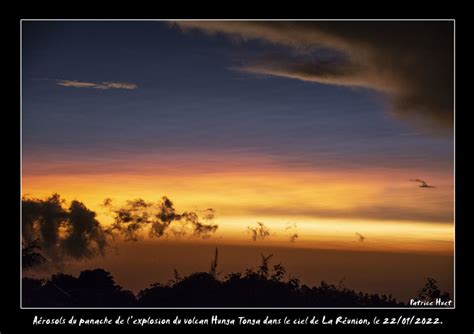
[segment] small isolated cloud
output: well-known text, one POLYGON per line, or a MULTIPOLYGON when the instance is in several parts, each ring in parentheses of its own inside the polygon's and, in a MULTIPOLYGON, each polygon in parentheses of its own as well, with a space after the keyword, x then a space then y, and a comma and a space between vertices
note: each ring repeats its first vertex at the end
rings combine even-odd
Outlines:
POLYGON ((270 232, 269 228, 265 226, 263 222, 257 222, 255 227, 250 226, 249 225, 247 229, 251 234, 252 241, 263 240, 269 236, 270 236, 270 232))
POLYGON ((364 242, 366 238, 361 234, 357 232, 355 233, 358 237, 359 242, 364 242))
POLYGON ((299 236, 297 232, 297 227, 296 223, 290 224, 291 223, 287 223, 287 225, 285 229, 289 234, 289 241, 292 243, 294 243, 299 236))
POLYGON ((138 88, 137 84, 132 83, 122 82, 103 82, 99 83, 89 82, 85 82, 73 80, 56 80, 57 85, 66 87, 83 88, 91 88, 104 90, 113 89, 122 89, 133 90, 138 88))

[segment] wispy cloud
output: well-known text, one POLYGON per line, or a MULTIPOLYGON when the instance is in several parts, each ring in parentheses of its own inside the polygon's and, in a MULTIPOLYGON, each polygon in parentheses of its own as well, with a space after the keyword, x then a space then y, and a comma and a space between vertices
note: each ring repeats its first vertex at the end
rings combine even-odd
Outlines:
POLYGON ((112 89, 122 89, 133 90, 138 88, 138 85, 133 83, 121 82, 100 82, 102 83, 87 82, 72 80, 56 80, 56 84, 60 86, 68 87, 81 88, 89 88, 105 90, 112 89))
MULTIPOLYGON (((285 207, 277 206, 250 206, 245 207, 245 214, 252 216, 275 216, 310 217, 342 219, 362 219, 370 221, 385 221, 389 220, 396 221, 415 221, 435 223, 449 223, 453 221, 454 214, 451 206, 430 208, 426 207, 423 208, 409 207, 399 204, 378 204, 357 206, 346 208, 329 208, 321 206, 310 205, 304 204, 299 207, 295 206, 289 206, 285 207)), ((225 213, 233 209, 220 206, 220 210, 225 213)))
POLYGON ((384 93, 390 98, 391 111, 396 115, 418 125, 427 125, 430 129, 452 130, 453 124, 454 79, 453 54, 453 26, 451 22, 218 22, 186 21, 175 23, 184 30, 198 29, 211 34, 224 34, 241 41, 258 40, 281 47, 278 52, 262 53, 261 58, 252 60, 236 69, 245 72, 275 76, 326 84, 370 88, 384 93), (331 50, 333 57, 327 58, 327 50, 331 50))

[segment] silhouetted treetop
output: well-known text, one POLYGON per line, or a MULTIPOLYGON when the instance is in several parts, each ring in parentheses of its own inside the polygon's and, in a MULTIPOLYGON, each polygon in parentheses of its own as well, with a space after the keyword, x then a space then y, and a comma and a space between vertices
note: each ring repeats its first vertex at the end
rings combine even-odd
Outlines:
MULTIPOLYGON (((322 281, 319 286, 309 286, 300 283, 298 279, 290 276, 286 279, 286 268, 280 263, 271 266, 272 255, 261 255, 261 262, 256 270, 248 269, 243 272, 230 273, 220 280, 216 274, 218 252, 216 248, 210 272, 196 272, 184 277, 180 276, 175 269, 173 279, 164 284, 154 283, 139 292, 137 296, 119 286, 109 272, 102 269, 84 270, 76 277, 70 275, 59 273, 46 280, 23 278, 23 301, 25 306, 43 307, 47 306, 70 307, 82 306, 89 307, 105 306, 116 307, 272 307, 397 307, 407 305, 398 301, 391 295, 370 294, 350 289, 341 283, 344 278, 336 285, 322 281)), ((427 285, 420 291, 420 299, 429 300, 436 298, 449 298, 449 294, 439 292, 435 279, 428 279, 427 285)))
POLYGON ((47 261, 45 257, 40 253, 41 248, 40 244, 39 239, 32 240, 28 241, 24 239, 22 241, 22 268, 25 269, 33 267, 36 265, 43 263, 47 261))
POLYGON ((450 294, 447 292, 442 292, 439 288, 437 284, 437 281, 433 278, 429 278, 428 276, 425 286, 419 291, 417 299, 423 301, 435 301, 436 299, 440 299, 444 301, 450 300, 450 294))
POLYGON ((82 271, 77 278, 71 275, 59 273, 54 275, 47 281, 28 278, 23 278, 23 302, 25 306, 62 307, 128 307, 136 305, 136 299, 133 293, 116 284, 110 273, 102 269, 96 269, 82 271))

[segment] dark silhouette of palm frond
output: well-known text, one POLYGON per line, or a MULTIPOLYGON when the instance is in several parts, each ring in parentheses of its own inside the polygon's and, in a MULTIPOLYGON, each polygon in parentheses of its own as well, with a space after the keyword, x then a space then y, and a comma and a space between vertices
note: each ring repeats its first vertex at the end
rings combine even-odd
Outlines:
POLYGON ((211 264, 209 274, 213 276, 213 277, 217 277, 220 273, 217 272, 218 260, 218 249, 216 246, 215 251, 215 252, 213 260, 212 259, 211 264))
POLYGON ((39 238, 32 241, 28 241, 22 240, 22 268, 25 269, 30 268, 43 263, 48 260, 39 252, 41 249, 40 242, 39 238))

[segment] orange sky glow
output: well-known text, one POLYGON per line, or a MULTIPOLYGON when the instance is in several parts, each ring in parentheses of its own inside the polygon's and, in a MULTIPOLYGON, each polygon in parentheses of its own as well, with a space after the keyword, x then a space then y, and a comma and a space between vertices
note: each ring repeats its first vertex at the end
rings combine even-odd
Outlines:
POLYGON ((98 220, 104 224, 111 223, 111 218, 101 204, 105 198, 111 198, 118 204, 131 199, 142 198, 148 201, 155 201, 166 195, 174 202, 178 211, 193 210, 197 212, 214 207, 219 228, 211 238, 225 244, 263 244, 282 247, 375 251, 420 252, 452 254, 454 245, 453 202, 453 177, 447 172, 424 171, 422 175, 436 183, 436 189, 420 189, 417 183, 407 181, 422 172, 410 169, 399 169, 317 170, 293 169, 272 165, 249 164, 244 168, 235 168, 231 163, 207 169, 197 163, 195 168, 151 168, 153 162, 126 165, 125 172, 90 172, 95 168, 86 163, 81 166, 85 169, 66 173, 58 173, 53 165, 44 167, 44 173, 30 173, 27 164, 23 174, 23 194, 28 197, 44 198, 56 192, 69 201, 77 198, 98 214, 98 220), (252 241, 247 229, 258 221, 262 222, 270 229, 271 235, 264 240, 252 241), (290 243, 291 233, 297 233, 299 237, 290 243), (356 233, 363 235, 365 241, 360 241, 356 233))

